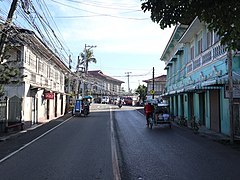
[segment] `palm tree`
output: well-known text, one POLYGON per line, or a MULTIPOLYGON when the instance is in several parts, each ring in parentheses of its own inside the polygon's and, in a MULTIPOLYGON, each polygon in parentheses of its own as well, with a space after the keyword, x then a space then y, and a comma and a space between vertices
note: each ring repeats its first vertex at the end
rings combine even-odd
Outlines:
POLYGON ((86 74, 88 71, 88 64, 92 62, 94 63, 98 63, 97 62, 96 58, 94 58, 93 50, 89 49, 86 49, 86 66, 85 70, 86 74))

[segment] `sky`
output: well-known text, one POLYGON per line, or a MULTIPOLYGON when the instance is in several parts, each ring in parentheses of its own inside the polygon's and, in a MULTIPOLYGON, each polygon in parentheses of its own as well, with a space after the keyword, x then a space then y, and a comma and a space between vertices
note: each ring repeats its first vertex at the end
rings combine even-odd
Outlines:
MULTIPOLYGON (((86 1, 82 0, 40 0, 43 6, 45 4, 50 15, 48 15, 50 25, 63 44, 64 47, 71 56, 73 69, 77 64, 77 58, 84 49, 85 45, 90 46, 97 46, 92 48, 94 56, 97 60, 97 64, 89 63, 89 70, 100 70, 105 74, 114 78, 126 82, 122 85, 126 91, 129 89, 135 90, 140 85, 145 84, 143 80, 152 79, 153 66, 155 70, 155 77, 166 74, 164 62, 159 60, 173 32, 173 28, 161 29, 158 24, 152 22, 150 18, 150 13, 144 13, 141 9, 141 0, 90 0, 86 1), (130 75, 128 80, 127 74, 130 75), (128 86, 129 79, 129 87, 128 86)), ((5 9, 9 8, 10 0, 0 0, 0 4, 5 3, 5 9)), ((20 24, 25 24, 20 18, 16 13, 14 21, 20 24)), ((41 13, 39 6, 36 6, 37 10, 41 13)))

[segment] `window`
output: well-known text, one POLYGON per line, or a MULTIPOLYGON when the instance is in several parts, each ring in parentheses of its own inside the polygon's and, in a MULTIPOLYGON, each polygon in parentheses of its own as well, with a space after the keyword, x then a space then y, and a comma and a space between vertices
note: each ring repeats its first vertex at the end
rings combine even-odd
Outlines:
POLYGON ((21 61, 21 51, 19 50, 17 50, 17 61, 21 62, 19 61, 21 61))
POLYGON ((59 80, 59 76, 58 71, 55 71, 55 80, 58 81, 59 80))
POLYGON ((190 56, 190 60, 193 60, 194 58, 194 46, 192 46, 190 50, 190 54, 191 52, 190 56))
POLYGON ((54 77, 54 69, 52 68, 49 69, 49 73, 50 79, 52 79, 53 81, 54 77))
POLYGON ((43 62, 40 60, 39 59, 38 70, 39 74, 43 73, 44 67, 43 66, 43 62))
POLYGON ((207 48, 209 48, 212 44, 213 39, 212 35, 212 31, 209 31, 207 34, 207 48))
POLYGON ((32 69, 35 73, 36 71, 36 66, 37 58, 35 57, 31 57, 30 61, 30 65, 31 71, 32 69))
POLYGON ((199 41, 198 39, 198 55, 202 53, 202 37, 199 41))
POLYGON ((217 35, 216 31, 214 34, 214 43, 218 42, 220 39, 219 35, 217 35))

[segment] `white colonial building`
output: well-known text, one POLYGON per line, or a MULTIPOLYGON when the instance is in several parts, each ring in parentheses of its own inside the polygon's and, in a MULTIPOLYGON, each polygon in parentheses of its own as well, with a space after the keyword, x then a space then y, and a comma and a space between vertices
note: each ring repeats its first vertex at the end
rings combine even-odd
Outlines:
MULTIPOLYGON (((24 126, 27 127, 37 123, 43 123, 58 117, 64 115, 66 103, 65 84, 65 75, 71 71, 52 50, 33 33, 35 32, 24 29, 14 29, 14 32, 11 36, 10 41, 11 41, 10 45, 7 49, 6 57, 10 57, 4 61, 6 61, 11 65, 16 66, 21 71, 22 77, 18 78, 19 83, 6 85, 4 89, 5 95, 9 100, 13 97, 18 98, 21 102, 21 115, 20 119, 24 122, 24 126)), ((9 122, 16 121, 16 119, 8 119, 9 122)), ((9 109, 9 111, 13 111, 13 109, 9 109)))

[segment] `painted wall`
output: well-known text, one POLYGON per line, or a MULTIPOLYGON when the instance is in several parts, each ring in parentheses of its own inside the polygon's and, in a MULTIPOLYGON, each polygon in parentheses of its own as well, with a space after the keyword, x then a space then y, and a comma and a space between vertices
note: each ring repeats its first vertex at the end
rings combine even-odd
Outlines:
POLYGON ((200 118, 200 115, 199 112, 200 114, 199 107, 200 109, 199 104, 200 104, 199 99, 199 95, 195 93, 194 96, 194 111, 195 121, 198 122, 200 118))
POLYGON ((224 98, 224 89, 222 89, 220 93, 220 104, 221 104, 220 108, 221 126, 221 133, 225 134, 230 135, 230 127, 229 112, 229 100, 224 98))
POLYGON ((210 104, 209 91, 207 91, 206 94, 206 99, 205 100, 206 104, 205 105, 206 109, 204 110, 206 110, 205 115, 206 113, 206 128, 210 129, 210 104))

